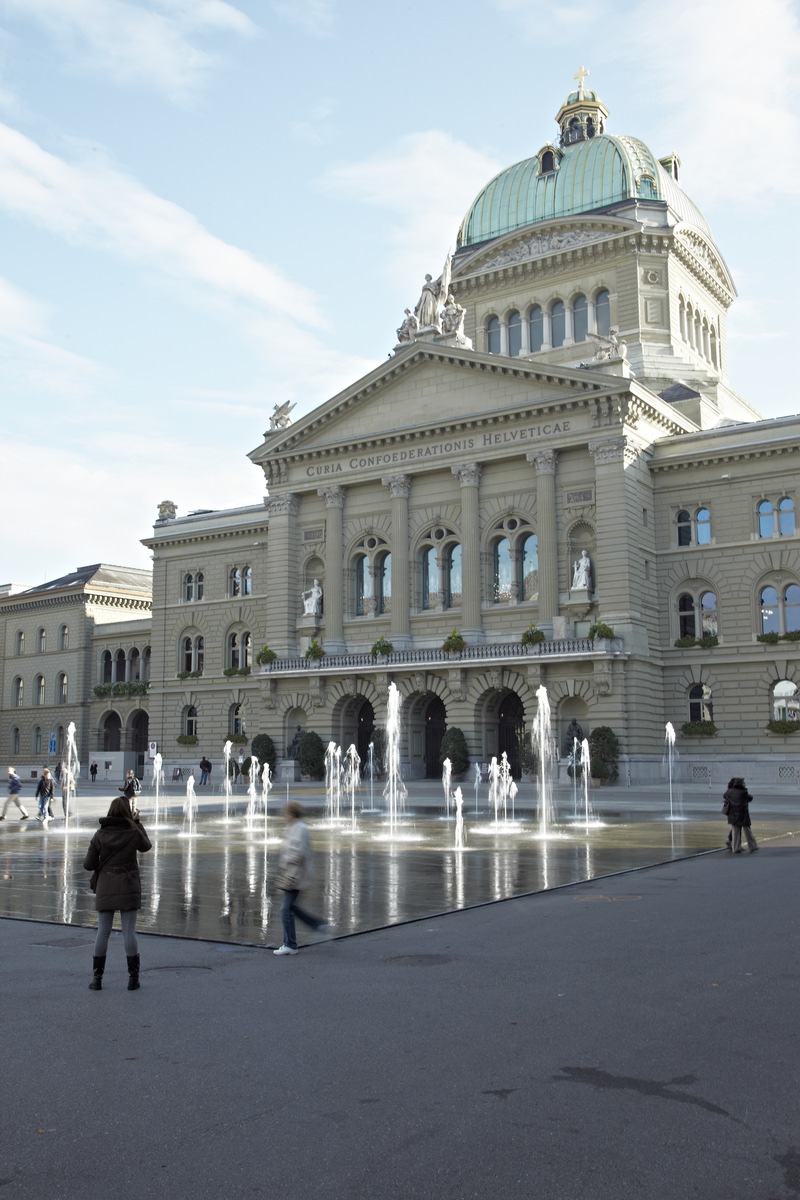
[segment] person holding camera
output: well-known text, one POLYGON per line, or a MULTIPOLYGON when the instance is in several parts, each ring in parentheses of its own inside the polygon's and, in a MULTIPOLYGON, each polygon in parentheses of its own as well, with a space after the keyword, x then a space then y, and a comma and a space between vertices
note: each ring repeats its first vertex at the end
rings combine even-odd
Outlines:
POLYGON ((128 990, 139 989, 140 958, 136 933, 136 915, 141 906, 141 882, 138 864, 138 853, 151 850, 151 843, 135 809, 125 795, 112 801, 107 816, 99 819, 100 828, 93 836, 84 860, 84 869, 94 872, 90 885, 96 894, 95 906, 98 916, 98 929, 94 948, 93 975, 89 990, 101 991, 109 940, 115 912, 119 911, 128 969, 128 990))

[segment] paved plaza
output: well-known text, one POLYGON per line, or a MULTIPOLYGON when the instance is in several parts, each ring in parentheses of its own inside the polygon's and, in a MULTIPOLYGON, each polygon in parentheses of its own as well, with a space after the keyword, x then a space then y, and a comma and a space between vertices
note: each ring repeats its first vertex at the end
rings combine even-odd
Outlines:
POLYGON ((312 817, 318 876, 314 901, 338 922, 337 936, 281 960, 264 949, 280 940, 269 883, 279 828, 246 832, 238 814, 226 825, 216 797, 203 800, 195 839, 181 838, 180 797, 169 796, 163 830, 154 832, 155 851, 143 858, 142 989, 128 994, 122 940, 113 935, 102 993, 89 993, 94 914, 80 861, 106 795, 84 800, 77 832, 9 819, 0 829, 5 917, 0 922, 5 1098, 0 1166, 4 1195, 19 1200, 257 1197, 371 1198, 484 1197, 789 1200, 800 1195, 798 996, 800 945, 797 896, 799 809, 794 795, 760 798, 752 813, 761 851, 735 858, 719 849, 726 831, 717 796, 684 796, 684 822, 664 821, 663 797, 605 788, 595 807, 604 827, 537 841, 535 815, 525 810, 514 833, 476 832, 488 819, 467 817, 467 850, 453 849, 453 822, 441 820, 434 791, 421 792, 407 841, 381 842, 380 816, 358 818, 359 832, 326 830, 312 817))

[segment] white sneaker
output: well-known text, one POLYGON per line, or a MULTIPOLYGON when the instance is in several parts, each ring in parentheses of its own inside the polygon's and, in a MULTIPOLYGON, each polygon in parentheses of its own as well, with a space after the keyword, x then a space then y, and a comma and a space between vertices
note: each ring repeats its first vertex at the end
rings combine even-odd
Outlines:
POLYGON ((286 945, 284 945, 272 951, 274 955, 295 955, 299 952, 296 948, 292 948, 286 945))

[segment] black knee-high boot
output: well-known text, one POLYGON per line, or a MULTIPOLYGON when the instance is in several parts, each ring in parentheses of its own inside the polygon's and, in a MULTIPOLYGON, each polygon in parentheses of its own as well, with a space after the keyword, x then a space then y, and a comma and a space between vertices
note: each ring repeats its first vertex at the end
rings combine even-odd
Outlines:
POLYGON ((128 990, 137 990, 140 986, 139 978, 140 964, 140 956, 137 954, 133 956, 127 956, 127 962, 129 975, 128 984, 128 990))
POLYGON ((98 991, 102 989, 102 979, 104 972, 106 960, 106 956, 93 956, 93 975, 92 980, 89 985, 89 990, 94 990, 98 991))

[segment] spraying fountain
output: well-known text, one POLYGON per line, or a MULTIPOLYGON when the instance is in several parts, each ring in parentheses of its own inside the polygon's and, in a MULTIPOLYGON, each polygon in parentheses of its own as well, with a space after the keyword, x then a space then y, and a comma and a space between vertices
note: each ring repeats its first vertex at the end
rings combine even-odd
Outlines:
POLYGON ((679 798, 674 794, 677 789, 676 771, 678 756, 675 746, 676 737, 674 728, 671 722, 667 722, 665 728, 665 756, 667 764, 669 797, 669 821, 683 821, 684 819, 679 798))
POLYGON ((369 781, 369 808, 362 808, 362 813, 374 813, 378 811, 375 807, 374 802, 375 755, 374 741, 370 741, 368 748, 366 771, 369 781))
POLYGON ((461 787, 455 789, 454 797, 456 824, 455 829, 455 849, 460 850, 464 849, 465 843, 465 835, 463 815, 463 799, 461 787))
POLYGON ((397 832, 398 822, 403 813, 407 792, 401 778, 399 742, 400 736, 400 715, 401 699, 396 685, 393 681, 389 686, 386 725, 386 759, 387 781, 383 794, 386 801, 386 807, 390 838, 397 832))
POLYGON ((351 744, 346 753, 343 774, 343 785, 345 794, 349 799, 352 832, 356 832, 356 816, 355 797, 356 791, 361 782, 360 765, 361 761, 354 744, 351 744))
POLYGON ((273 785, 269 763, 265 762, 262 770, 261 777, 262 797, 264 821, 264 835, 266 844, 268 834, 268 801, 269 793, 273 785))
POLYGON ((445 815, 449 820, 450 814, 450 789, 452 773, 452 767, 451 760, 446 757, 443 761, 442 783, 445 799, 445 815))
POLYGON ((161 753, 157 752, 153 759, 154 806, 153 811, 153 820, 152 827, 157 828, 159 824, 160 812, 160 787, 162 780, 162 765, 163 761, 161 753))
POLYGON ((341 748, 332 741, 328 745, 325 753, 326 819, 334 824, 339 822, 341 817, 341 791, 342 783, 341 748))
POLYGON ((195 826, 197 811, 197 801, 196 797, 194 776, 191 770, 187 778, 186 789, 186 797, 183 808, 184 819, 182 831, 180 836, 189 837, 196 837, 195 826))
POLYGON ((80 774, 80 764, 77 751, 75 722, 70 721, 67 728, 67 752, 66 763, 62 764, 62 797, 65 822, 64 827, 65 833, 69 831, 71 821, 77 824, 77 784, 80 774))
POLYGON ((538 686, 536 694, 538 707, 533 726, 532 737, 538 760, 539 835, 542 839, 549 835, 554 818, 552 799, 552 775, 553 753, 550 705, 546 687, 538 686))
POLYGON ((246 826, 251 831, 254 825, 258 807, 258 801, 259 761, 256 755, 252 755, 250 765, 248 789, 248 802, 246 812, 246 826))
POLYGON ((225 799, 224 804, 224 819, 227 823, 230 818, 230 807, 232 790, 232 786, 230 774, 231 762, 231 754, 232 744, 230 740, 226 740, 223 749, 224 758, 223 781, 225 799))
POLYGON ((475 762, 473 769, 473 781, 475 797, 475 814, 477 817, 479 810, 479 792, 481 781, 481 770, 479 762, 475 762))

